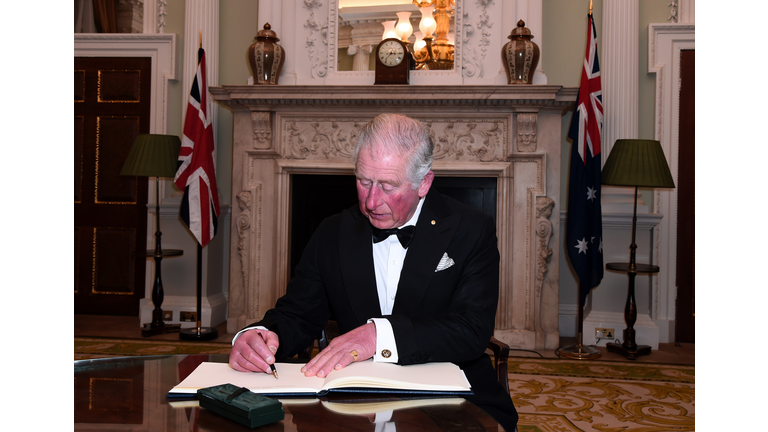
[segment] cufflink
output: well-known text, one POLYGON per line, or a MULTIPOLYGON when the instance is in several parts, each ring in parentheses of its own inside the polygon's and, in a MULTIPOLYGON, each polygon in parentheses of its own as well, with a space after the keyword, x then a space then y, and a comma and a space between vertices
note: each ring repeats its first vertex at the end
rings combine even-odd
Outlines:
POLYGON ((392 354, 390 350, 386 349, 385 349, 381 351, 381 356, 385 358, 390 358, 392 354))

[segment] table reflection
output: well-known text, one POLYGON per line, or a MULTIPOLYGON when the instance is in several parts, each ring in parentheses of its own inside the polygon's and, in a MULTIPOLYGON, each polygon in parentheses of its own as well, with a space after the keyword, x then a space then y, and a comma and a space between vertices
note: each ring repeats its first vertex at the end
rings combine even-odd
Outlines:
POLYGON ((271 431, 379 431, 394 432, 423 431, 498 431, 497 422, 474 405, 461 398, 402 398, 378 395, 334 395, 318 399, 296 398, 280 398, 285 411, 285 417, 283 421, 251 429, 199 407, 194 400, 166 400, 166 393, 204 361, 227 362, 227 355, 183 355, 177 356, 127 357, 119 358, 75 361, 75 402, 74 412, 75 430, 128 431, 191 431, 227 431, 248 430, 271 431))

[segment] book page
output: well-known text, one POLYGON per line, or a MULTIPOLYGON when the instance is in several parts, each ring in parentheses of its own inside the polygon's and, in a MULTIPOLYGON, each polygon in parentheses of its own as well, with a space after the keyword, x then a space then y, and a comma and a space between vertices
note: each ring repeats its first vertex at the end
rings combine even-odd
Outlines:
POLYGON ((411 365, 400 365, 389 363, 378 363, 371 361, 353 363, 341 370, 333 370, 326 379, 325 389, 337 389, 354 387, 419 390, 430 391, 470 391, 470 386, 462 370, 457 366, 451 363, 431 363, 411 365))
POLYGON ((275 364, 279 379, 268 373, 242 372, 234 370, 226 363, 203 362, 185 379, 171 390, 170 393, 196 393, 198 389, 229 383, 241 387, 247 388, 255 393, 266 394, 283 394, 304 393, 315 394, 322 390, 324 380, 316 377, 307 377, 299 371, 304 364, 280 363, 275 364))

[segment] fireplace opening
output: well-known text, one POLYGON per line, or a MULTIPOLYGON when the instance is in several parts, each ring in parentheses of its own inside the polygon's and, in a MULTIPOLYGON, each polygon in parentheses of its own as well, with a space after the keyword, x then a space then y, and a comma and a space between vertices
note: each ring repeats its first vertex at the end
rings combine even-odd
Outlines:
MULTIPOLYGON (((290 261, 291 277, 305 247, 314 231, 325 218, 357 204, 355 177, 351 175, 326 175, 292 174, 290 240, 290 261)), ((435 176, 432 187, 444 195, 449 196, 463 203, 473 207, 491 216, 496 221, 497 178, 493 177, 441 177, 435 176)))

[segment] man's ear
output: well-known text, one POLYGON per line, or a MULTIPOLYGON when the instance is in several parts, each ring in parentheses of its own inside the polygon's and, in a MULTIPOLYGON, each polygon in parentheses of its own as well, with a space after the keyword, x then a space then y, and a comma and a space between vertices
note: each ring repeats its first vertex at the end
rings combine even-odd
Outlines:
POLYGON ((428 192, 434 179, 434 171, 429 171, 422 180, 418 188, 418 194, 420 198, 423 198, 428 192))

